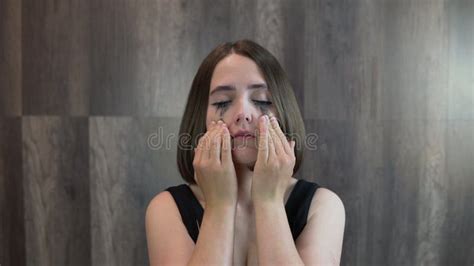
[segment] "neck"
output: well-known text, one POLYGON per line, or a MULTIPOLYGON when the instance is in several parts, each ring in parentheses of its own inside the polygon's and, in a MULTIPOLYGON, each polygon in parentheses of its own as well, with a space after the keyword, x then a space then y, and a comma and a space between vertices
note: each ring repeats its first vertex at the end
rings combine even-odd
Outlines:
POLYGON ((251 190, 253 174, 253 169, 246 165, 239 164, 235 164, 235 169, 237 177, 238 187, 238 191, 237 208, 248 210, 251 210, 252 206, 251 195, 251 190))

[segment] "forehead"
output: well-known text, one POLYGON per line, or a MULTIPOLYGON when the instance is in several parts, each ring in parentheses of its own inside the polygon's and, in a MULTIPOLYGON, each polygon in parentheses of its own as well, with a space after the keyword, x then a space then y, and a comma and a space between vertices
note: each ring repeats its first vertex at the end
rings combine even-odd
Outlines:
POLYGON ((263 76, 259 68, 254 61, 247 57, 236 54, 231 54, 223 59, 217 64, 215 68, 212 76, 210 89, 211 90, 217 86, 224 85, 245 86, 249 84, 261 83, 265 83, 263 76))

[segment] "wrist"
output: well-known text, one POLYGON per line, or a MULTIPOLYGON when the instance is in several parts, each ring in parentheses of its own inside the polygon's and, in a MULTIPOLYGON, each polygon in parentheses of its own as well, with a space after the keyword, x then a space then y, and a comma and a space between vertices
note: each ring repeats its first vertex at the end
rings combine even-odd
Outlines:
POLYGON ((275 198, 257 198, 253 199, 253 205, 257 208, 271 208, 284 205, 284 200, 279 198, 275 198))
POLYGON ((222 212, 235 211, 237 203, 229 202, 228 203, 224 202, 219 202, 221 203, 210 203, 206 204, 206 209, 213 211, 220 212, 222 212))

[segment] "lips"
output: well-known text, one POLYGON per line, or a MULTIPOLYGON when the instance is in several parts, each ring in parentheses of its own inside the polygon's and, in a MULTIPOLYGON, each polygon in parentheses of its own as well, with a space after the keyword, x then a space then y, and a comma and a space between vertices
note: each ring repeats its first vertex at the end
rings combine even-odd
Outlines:
POLYGON ((231 138, 253 138, 256 136, 249 131, 239 131, 231 136, 233 137, 231 138))

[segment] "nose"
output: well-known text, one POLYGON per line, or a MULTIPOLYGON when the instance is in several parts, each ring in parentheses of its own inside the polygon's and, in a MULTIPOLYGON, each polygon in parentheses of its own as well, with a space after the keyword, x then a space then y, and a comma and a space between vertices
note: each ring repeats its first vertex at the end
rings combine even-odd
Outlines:
POLYGON ((238 106, 235 114, 234 120, 236 124, 246 123, 250 124, 252 122, 252 118, 251 109, 250 111, 251 107, 246 105, 248 104, 242 101, 238 101, 237 106, 238 106))
POLYGON ((238 124, 244 121, 248 123, 251 123, 251 115, 249 113, 241 112, 238 115, 237 113, 236 122, 238 124))

